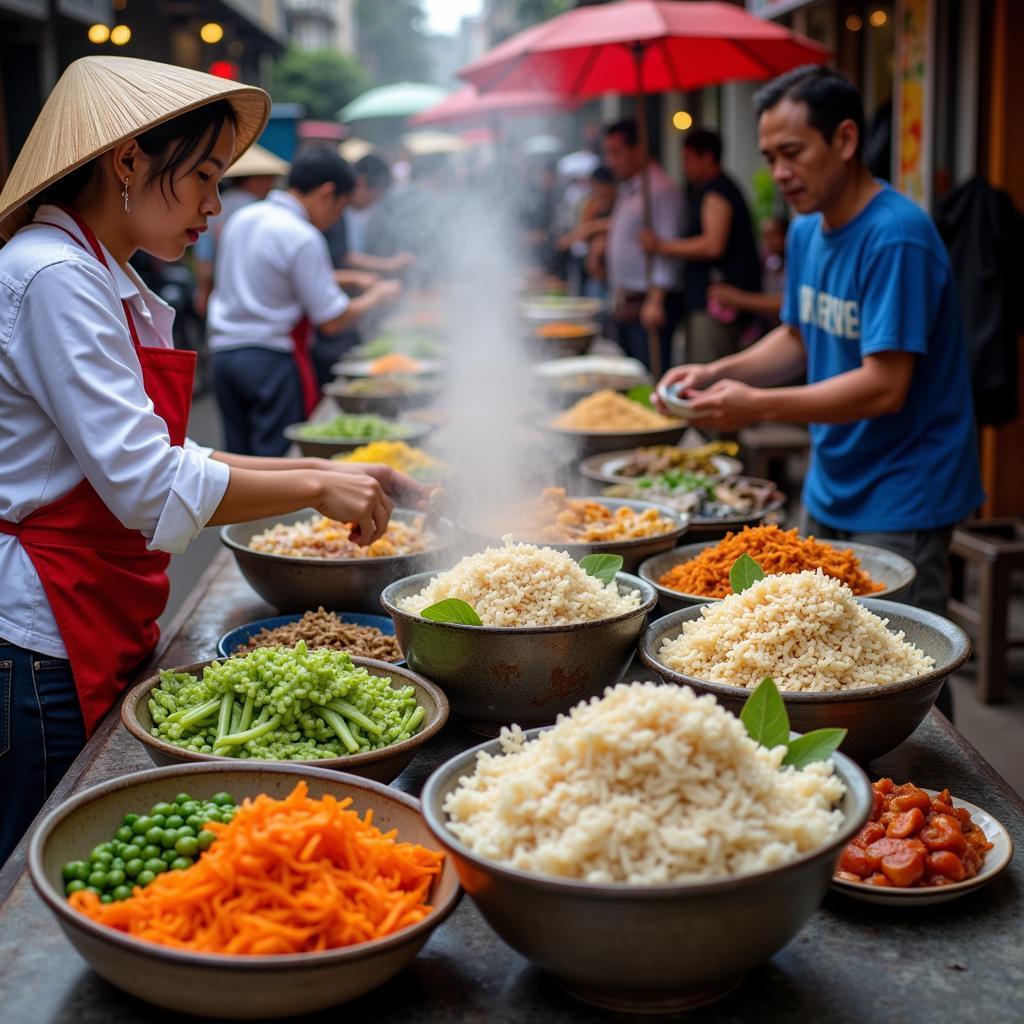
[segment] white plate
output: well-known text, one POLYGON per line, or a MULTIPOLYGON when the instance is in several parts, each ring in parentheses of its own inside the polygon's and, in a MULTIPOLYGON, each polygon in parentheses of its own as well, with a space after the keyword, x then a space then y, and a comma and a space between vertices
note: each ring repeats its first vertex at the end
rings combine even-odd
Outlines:
MULTIPOLYGON (((970 812, 972 819, 984 832, 992 847, 986 854, 981 870, 971 879, 943 886, 913 888, 879 887, 833 879, 830 888, 853 899, 875 904, 894 906, 927 906, 955 899, 968 894, 985 885, 1002 872, 1010 863, 1013 853, 1013 841, 1007 829, 994 817, 974 804, 953 795, 954 806, 961 806, 970 812)), ((938 791, 924 789, 931 796, 936 796, 938 791)))
POLYGON ((533 372, 537 377, 548 379, 585 374, 597 374, 636 379, 637 383, 643 383, 649 379, 646 369, 639 361, 631 358, 608 356, 579 356, 542 362, 533 367, 533 372))
MULTIPOLYGON (((613 484, 630 483, 639 478, 621 475, 618 471, 639 449, 628 449, 589 457, 581 462, 581 469, 592 479, 613 484)), ((712 455, 711 460, 719 477, 731 477, 741 475, 744 465, 739 459, 724 455, 712 455)))
MULTIPOLYGON (((335 376, 348 377, 388 376, 388 374, 373 374, 370 369, 377 360, 353 360, 336 363, 332 366, 331 371, 335 376)), ((423 359, 415 359, 420 368, 416 370, 403 370, 394 374, 398 376, 415 376, 435 374, 441 370, 441 364, 437 360, 423 359)))

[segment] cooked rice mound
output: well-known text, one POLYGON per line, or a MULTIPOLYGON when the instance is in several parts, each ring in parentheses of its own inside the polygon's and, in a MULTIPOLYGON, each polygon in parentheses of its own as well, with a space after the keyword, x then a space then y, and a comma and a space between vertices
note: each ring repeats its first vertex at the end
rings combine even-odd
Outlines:
POLYGON ((500 755, 479 754, 474 773, 463 777, 444 803, 452 833, 477 855, 526 871, 596 883, 623 882, 644 885, 724 877, 771 869, 821 847, 840 829, 844 816, 836 807, 846 789, 829 762, 815 762, 802 769, 780 768, 786 747, 769 750, 752 741, 740 721, 717 704, 712 695, 697 696, 690 688, 636 681, 607 689, 603 697, 580 703, 551 729, 528 743, 518 726, 502 730, 500 755))
POLYGON ((860 605, 848 587, 818 570, 768 576, 741 592, 702 608, 700 618, 684 623, 679 636, 665 639, 659 652, 660 661, 672 670, 698 679, 754 689, 767 675, 783 690, 831 692, 900 682, 929 672, 935 661, 905 640, 903 631, 890 632, 886 621, 860 605))
POLYGON ((550 548, 512 542, 511 537, 505 537, 503 546, 464 558, 451 569, 434 577, 420 593, 401 599, 397 604, 402 610, 417 614, 430 605, 449 598, 460 599, 474 607, 484 626, 505 627, 529 627, 563 625, 614 617, 636 609, 640 604, 640 592, 634 590, 621 595, 614 580, 606 586, 590 575, 567 554, 550 548))

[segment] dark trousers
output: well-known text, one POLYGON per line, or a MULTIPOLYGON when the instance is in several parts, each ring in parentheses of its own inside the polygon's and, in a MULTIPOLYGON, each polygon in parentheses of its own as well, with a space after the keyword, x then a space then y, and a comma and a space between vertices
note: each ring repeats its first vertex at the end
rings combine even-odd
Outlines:
POLYGON ((297 371, 292 354, 251 346, 214 352, 212 360, 215 393, 222 417, 226 450, 238 454, 279 457, 284 455, 290 444, 283 432, 285 427, 305 420, 301 388, 297 371))
POLYGON ((85 744, 85 731, 69 662, 63 659, 54 659, 0 640, 0 865, 7 859, 43 804, 85 744))
MULTIPOLYGON (((946 617, 950 590, 950 562, 949 549, 953 526, 919 531, 853 532, 835 529, 821 523, 805 512, 802 524, 802 532, 823 539, 869 544, 897 553, 911 562, 917 573, 915 581, 909 592, 896 600, 946 617)), ((948 681, 943 686, 936 701, 938 709, 952 720, 953 710, 950 688, 948 681)))
POLYGON ((335 378, 331 368, 338 362, 354 347, 360 343, 361 339, 360 333, 355 330, 345 330, 335 335, 325 335, 318 332, 312 350, 312 356, 317 379, 321 389, 335 378))
MULTIPOLYGON (((648 336, 647 330, 637 318, 616 322, 616 340, 627 356, 637 359, 650 369, 650 360, 648 336)), ((665 323, 658 333, 658 339, 662 374, 672 366, 671 355, 672 338, 683 309, 683 301, 681 293, 667 293, 665 300, 665 323)))

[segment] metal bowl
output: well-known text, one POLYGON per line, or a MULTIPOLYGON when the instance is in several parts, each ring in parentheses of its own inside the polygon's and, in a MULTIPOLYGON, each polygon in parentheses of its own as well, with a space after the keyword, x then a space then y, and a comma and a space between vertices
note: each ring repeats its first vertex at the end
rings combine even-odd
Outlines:
POLYGON ((549 435, 571 443, 578 458, 618 450, 626 446, 643 447, 654 445, 674 445, 680 440, 689 425, 681 421, 677 426, 666 427, 648 431, 608 432, 579 431, 559 428, 549 421, 540 425, 541 429, 549 435))
MULTIPOLYGON (((842 745, 843 752, 864 765, 898 746, 913 733, 930 709, 945 679, 964 664, 972 651, 967 634, 955 624, 934 613, 892 601, 864 598, 858 599, 865 608, 888 621, 889 632, 904 631, 906 640, 936 660, 931 672, 899 682, 833 693, 780 691, 794 729, 802 733, 828 727, 844 727, 849 731, 842 745)), ((672 670, 661 662, 659 653, 664 639, 679 635, 683 623, 699 618, 703 605, 694 605, 667 615, 648 626, 637 645, 641 661, 667 682, 691 686, 695 691, 713 693, 721 705, 738 715, 750 693, 749 689, 695 678, 672 670)))
MULTIPOLYGON (((301 612, 320 606, 379 614, 379 594, 388 583, 423 570, 444 565, 456 533, 449 520, 440 519, 436 527, 439 542, 437 548, 419 554, 372 558, 344 559, 301 558, 257 552, 248 547, 252 536, 279 523, 291 524, 318 514, 314 509, 306 510, 223 527, 220 534, 222 542, 231 550, 245 579, 262 598, 282 612, 301 612)), ((422 517, 422 513, 398 509, 393 514, 391 519, 406 522, 422 517)))
MULTIPOLYGON (((287 615, 262 618, 239 626, 223 634, 219 639, 217 645, 217 655, 222 658, 248 653, 255 648, 248 647, 248 640, 266 629, 271 630, 300 621, 306 613, 292 613, 287 615)), ((345 624, 379 629, 386 636, 395 637, 394 623, 387 616, 362 613, 340 612, 335 614, 345 624)), ((388 664, 404 664, 404 657, 396 661, 388 664)))
MULTIPOLYGON (((876 599, 898 600, 909 592, 916 578, 916 569, 910 561, 895 553, 879 547, 852 542, 829 542, 839 550, 851 550, 861 564, 861 568, 877 582, 885 583, 885 589, 869 595, 876 599)), ((661 576, 678 565, 691 561, 707 549, 716 545, 718 541, 706 540, 677 547, 671 551, 652 556, 639 566, 637 574, 655 588, 659 595, 659 608, 666 613, 697 604, 722 600, 717 598, 680 592, 664 586, 658 582, 661 576)))
POLYGON ((835 770, 848 790, 840 805, 845 820, 838 834, 823 847, 779 868, 722 880, 650 886, 593 883, 544 876, 495 863, 470 851, 449 831, 443 803, 462 777, 473 773, 478 752, 500 753, 500 743, 495 740, 457 755, 432 773, 422 793, 422 810, 429 826, 454 863, 463 885, 491 927, 516 951, 553 976, 573 995, 606 1008, 638 1012, 667 1012, 698 1007, 732 990, 745 972, 770 958, 799 931, 824 900, 840 852, 866 821, 873 800, 869 779, 846 756, 833 755, 835 770))
MULTIPOLYGON (((377 359, 364 359, 360 360, 342 360, 331 367, 332 374, 336 377, 349 378, 354 377, 387 376, 387 374, 373 373, 373 367, 377 359)), ((440 373, 443 368, 442 361, 435 359, 418 359, 414 361, 419 364, 419 369, 407 369, 399 373, 392 374, 398 376, 422 376, 427 377, 440 373)))
MULTIPOLYGON (((396 779, 412 760, 420 748, 441 730, 448 718, 449 708, 447 698, 437 686, 406 668, 372 659, 352 657, 353 664, 365 667, 371 675, 390 679, 395 690, 411 685, 415 690, 418 703, 423 706, 425 713, 422 729, 409 739, 379 750, 341 757, 310 760, 293 760, 285 763, 345 772, 386 784, 396 779)), ((278 762, 233 758, 190 751, 174 745, 152 735, 153 722, 148 703, 150 693, 161 682, 158 673, 139 683, 129 691, 121 705, 121 718, 126 729, 143 745, 154 764, 158 766, 194 763, 219 764, 236 764, 243 760, 254 767, 278 762)), ((205 661, 171 670, 199 675, 213 662, 205 661)))
POLYGON ((580 323, 565 321, 568 325, 585 329, 586 333, 561 337, 547 337, 538 333, 545 325, 533 325, 528 340, 529 351, 537 358, 546 359, 579 356, 584 355, 601 333, 601 327, 597 322, 589 321, 580 323))
MULTIPOLYGON (((640 478, 623 475, 617 471, 629 458, 635 455, 641 446, 632 449, 602 453, 583 459, 578 468, 582 476, 595 481, 608 484, 630 484, 640 478)), ((738 476, 742 472, 743 464, 739 459, 724 455, 713 455, 711 461, 715 467, 715 475, 722 477, 738 476)))
POLYGON ((395 621, 397 634, 409 667, 438 683, 448 696, 454 711, 465 719, 465 726, 484 735, 496 735, 501 726, 516 722, 525 727, 549 723, 583 699, 598 695, 621 679, 632 659, 647 614, 657 601, 654 589, 633 575, 618 573, 617 583, 621 592, 639 589, 642 601, 636 609, 610 618, 561 626, 506 628, 435 622, 398 608, 400 601, 421 591, 435 574, 427 571, 389 585, 381 596, 381 603, 395 621))
POLYGON ((293 424, 285 427, 284 434, 287 439, 297 444, 303 456, 329 458, 336 454, 348 453, 358 448, 376 441, 402 441, 415 446, 434 430, 433 424, 421 421, 402 420, 397 422, 405 431, 401 437, 324 438, 304 436, 300 430, 310 424, 304 423, 293 424))
POLYGON ((502 535, 512 532, 522 542, 533 543, 565 552, 576 560, 591 554, 603 554, 620 555, 623 559, 623 571, 633 574, 644 560, 673 546, 687 529, 688 517, 669 508, 655 503, 624 499, 608 499, 592 496, 584 496, 570 500, 597 501, 613 511, 622 508, 629 508, 637 512, 655 509, 661 516, 672 521, 675 526, 670 531, 651 537, 628 540, 617 540, 601 542, 558 542, 523 536, 513 529, 498 531, 479 530, 464 523, 457 523, 455 527, 461 531, 465 539, 478 549, 484 546, 500 546, 502 535))
POLYGON ((353 394, 350 381, 342 380, 328 382, 323 389, 323 393, 333 398, 338 406, 343 412, 353 414, 374 414, 386 417, 396 417, 407 410, 424 407, 432 403, 439 396, 439 389, 433 386, 425 385, 406 392, 396 394, 376 395, 359 392, 353 394))
POLYGON ((385 938, 338 949, 303 954, 236 956, 188 952, 148 942, 91 920, 70 907, 64 894, 61 866, 111 838, 126 813, 136 813, 183 790, 200 799, 226 789, 239 800, 265 793, 278 799, 287 796, 299 781, 306 781, 313 798, 331 794, 340 800, 350 797, 360 815, 372 807, 374 824, 383 831, 397 828, 400 840, 437 847, 415 799, 377 783, 321 769, 280 764, 223 763, 182 765, 127 775, 96 785, 60 804, 35 829, 29 852, 29 870, 33 884, 73 947, 103 979, 140 999, 183 1014, 235 1019, 268 1019, 313 1012, 355 998, 387 981, 411 962, 436 927, 456 908, 461 892, 454 866, 447 860, 427 899, 435 909, 422 921, 385 938))
POLYGON ((605 309, 605 301, 598 298, 578 296, 542 296, 534 295, 525 297, 520 301, 519 314, 523 320, 531 324, 541 324, 553 322, 584 323, 591 321, 605 309))

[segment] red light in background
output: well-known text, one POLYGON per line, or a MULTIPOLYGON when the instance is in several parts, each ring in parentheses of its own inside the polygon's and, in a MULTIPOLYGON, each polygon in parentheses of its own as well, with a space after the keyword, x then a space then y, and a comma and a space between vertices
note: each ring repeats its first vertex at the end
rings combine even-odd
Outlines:
POLYGON ((239 81, 240 73, 238 65, 230 61, 224 60, 219 60, 211 63, 209 67, 209 73, 215 76, 235 81, 239 81))

